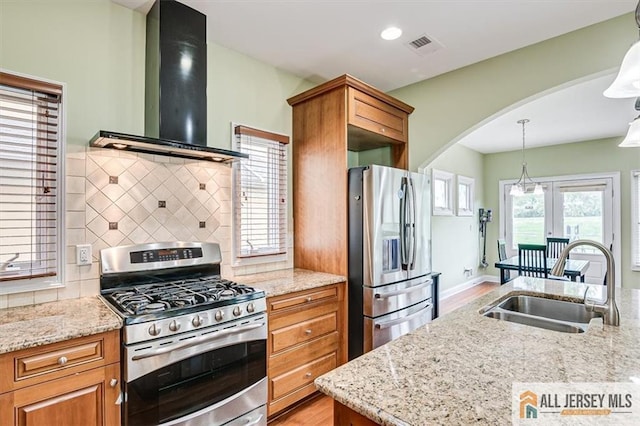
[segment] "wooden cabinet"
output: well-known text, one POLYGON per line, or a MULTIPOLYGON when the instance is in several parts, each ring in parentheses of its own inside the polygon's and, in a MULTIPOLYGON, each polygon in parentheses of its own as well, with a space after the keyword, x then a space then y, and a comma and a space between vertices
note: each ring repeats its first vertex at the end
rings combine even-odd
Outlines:
POLYGON ((338 366, 346 361, 345 307, 344 302, 345 282, 314 289, 269 298, 267 302, 269 323, 268 340, 268 368, 269 388, 268 393, 269 403, 268 412, 270 416, 283 410, 300 400, 315 392, 314 379, 338 366))
POLYGON ((0 412, 2 416, 3 425, 80 425, 113 426, 120 425, 120 405, 117 405, 120 394, 119 332, 116 330, 109 332, 0 355, 0 412))
POLYGON ((293 164, 294 266, 307 269, 347 276, 347 192, 348 151, 360 151, 386 147, 391 150, 390 166, 407 169, 408 117, 414 108, 348 75, 344 75, 291 98, 287 100, 293 108, 293 164))

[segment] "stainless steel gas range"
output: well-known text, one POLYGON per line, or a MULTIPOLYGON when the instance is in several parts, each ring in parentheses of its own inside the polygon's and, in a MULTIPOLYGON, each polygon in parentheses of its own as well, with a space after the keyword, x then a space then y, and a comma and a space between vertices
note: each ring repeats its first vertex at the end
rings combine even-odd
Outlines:
POLYGON ((125 426, 154 425, 266 425, 267 411, 266 346, 267 332, 266 299, 263 291, 223 279, 220 275, 221 250, 216 243, 172 242, 115 247, 101 250, 101 295, 117 314, 123 317, 122 343, 123 385, 122 419, 125 426))

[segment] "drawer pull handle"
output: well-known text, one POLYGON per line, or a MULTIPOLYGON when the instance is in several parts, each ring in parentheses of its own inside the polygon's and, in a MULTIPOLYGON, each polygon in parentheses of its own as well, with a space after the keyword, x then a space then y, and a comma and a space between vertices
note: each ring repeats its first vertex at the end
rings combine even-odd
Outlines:
POLYGON ((309 372, 305 374, 305 378, 309 378, 312 377, 312 373, 309 372))
POLYGON ((58 365, 63 366, 68 362, 68 361, 67 357, 63 356, 61 356, 57 361, 58 365))
POLYGON ((310 335, 312 334, 312 330, 311 329, 307 329, 306 331, 305 329, 305 333, 306 335, 310 335))
POLYGON ((306 298, 306 302, 310 302, 314 299, 310 296, 309 296, 306 298))
POLYGON ((110 387, 115 388, 118 383, 118 380, 114 378, 112 380, 111 378, 109 385, 110 383, 110 387))

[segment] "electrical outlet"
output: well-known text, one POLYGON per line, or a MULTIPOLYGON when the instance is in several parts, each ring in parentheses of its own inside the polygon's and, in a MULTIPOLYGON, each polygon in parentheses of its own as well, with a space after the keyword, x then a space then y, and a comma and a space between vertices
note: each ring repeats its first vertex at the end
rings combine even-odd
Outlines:
POLYGON ((79 245, 76 245, 76 263, 79 265, 88 265, 92 263, 92 248, 91 244, 83 244, 79 245))

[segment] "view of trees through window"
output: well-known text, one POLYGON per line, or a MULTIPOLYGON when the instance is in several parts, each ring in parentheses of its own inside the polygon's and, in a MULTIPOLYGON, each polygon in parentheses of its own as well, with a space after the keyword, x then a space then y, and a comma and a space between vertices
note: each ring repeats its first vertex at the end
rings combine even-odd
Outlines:
MULTIPOLYGON (((579 191, 575 192, 562 192, 562 234, 572 240, 579 239, 589 239, 602 242, 603 238, 603 191, 579 191)), ((544 195, 526 194, 513 197, 513 240, 514 248, 520 243, 545 244, 545 206, 544 195)))

